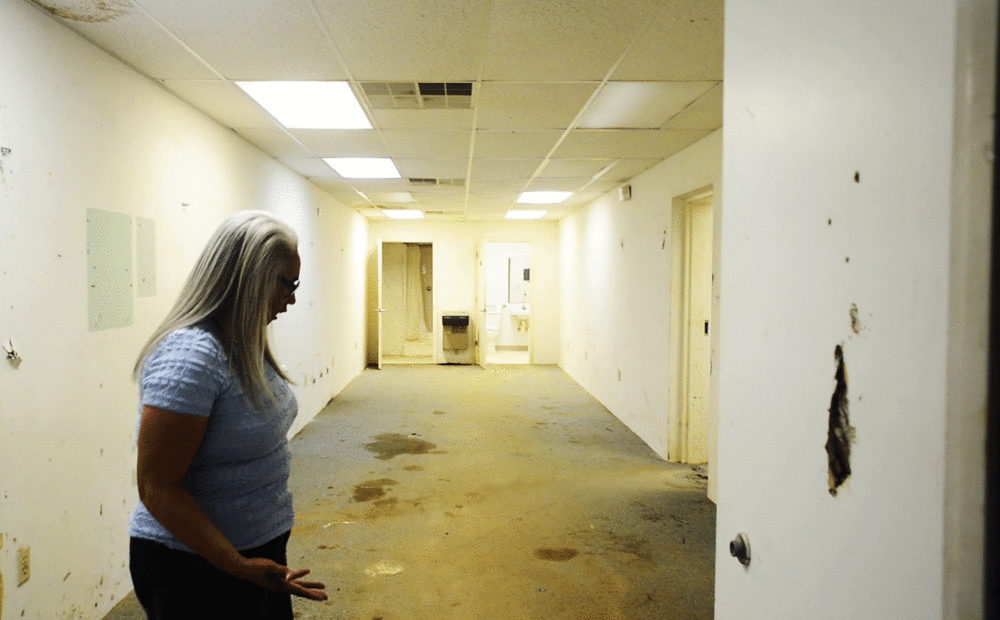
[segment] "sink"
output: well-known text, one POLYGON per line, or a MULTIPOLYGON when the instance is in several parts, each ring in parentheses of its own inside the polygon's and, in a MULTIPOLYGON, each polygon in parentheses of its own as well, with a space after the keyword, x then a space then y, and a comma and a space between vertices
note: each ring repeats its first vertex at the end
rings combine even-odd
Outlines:
POLYGON ((519 319, 528 319, 530 316, 530 308, 524 305, 520 306, 513 306, 511 309, 511 315, 519 319))

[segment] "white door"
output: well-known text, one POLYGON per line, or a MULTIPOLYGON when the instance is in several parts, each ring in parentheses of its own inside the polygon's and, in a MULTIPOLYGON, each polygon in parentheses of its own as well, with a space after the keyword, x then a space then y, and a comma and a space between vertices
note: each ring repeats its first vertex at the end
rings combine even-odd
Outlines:
POLYGON ((686 339, 686 384, 684 392, 686 397, 685 430, 683 436, 682 461, 688 463, 705 463, 708 459, 708 407, 711 375, 710 368, 711 348, 710 344, 712 277, 712 194, 707 194, 687 203, 687 242, 688 258, 687 262, 686 339))

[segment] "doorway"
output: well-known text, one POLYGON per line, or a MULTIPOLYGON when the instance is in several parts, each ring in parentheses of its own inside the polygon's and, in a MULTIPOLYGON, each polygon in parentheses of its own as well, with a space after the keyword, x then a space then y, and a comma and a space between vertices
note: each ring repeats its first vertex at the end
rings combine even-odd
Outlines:
POLYGON ((709 403, 711 372, 711 351, 713 264, 713 239, 712 188, 708 187, 674 199, 672 215, 671 318, 671 366, 673 370, 669 427, 668 457, 670 461, 697 464, 707 463, 709 448, 709 403))
POLYGON ((383 242, 381 246, 381 309, 380 348, 382 364, 432 364, 436 362, 434 352, 435 332, 433 288, 433 247, 431 243, 383 242))
POLYGON ((480 358, 486 364, 529 364, 531 359, 532 326, 531 315, 531 244, 527 242, 485 242, 484 259, 481 268, 484 281, 482 348, 480 358))

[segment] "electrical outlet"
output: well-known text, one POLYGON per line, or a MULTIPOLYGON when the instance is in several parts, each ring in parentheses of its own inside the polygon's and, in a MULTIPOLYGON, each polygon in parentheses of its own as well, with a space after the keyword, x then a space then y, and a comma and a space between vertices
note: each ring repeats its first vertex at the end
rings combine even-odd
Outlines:
POLYGON ((29 580, 30 576, 30 547, 20 547, 17 552, 18 585, 19 587, 29 580))

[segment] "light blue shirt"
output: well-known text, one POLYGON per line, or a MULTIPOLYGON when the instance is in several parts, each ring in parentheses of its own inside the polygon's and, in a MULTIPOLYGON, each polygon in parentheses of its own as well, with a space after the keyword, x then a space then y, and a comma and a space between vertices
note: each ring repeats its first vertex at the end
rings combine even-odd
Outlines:
MULTIPOLYGON (((179 329, 169 335, 146 361, 140 381, 140 419, 143 405, 149 405, 177 413, 207 417, 208 421, 203 440, 194 457, 184 480, 184 486, 209 518, 239 551, 261 545, 291 529, 294 521, 292 498, 288 486, 290 463, 287 433, 297 415, 297 402, 286 381, 271 366, 265 365, 266 377, 277 400, 260 409, 250 405, 218 339, 203 326, 179 329)), ((173 549, 192 551, 156 520, 140 501, 132 516, 128 535, 162 543, 173 549)))

